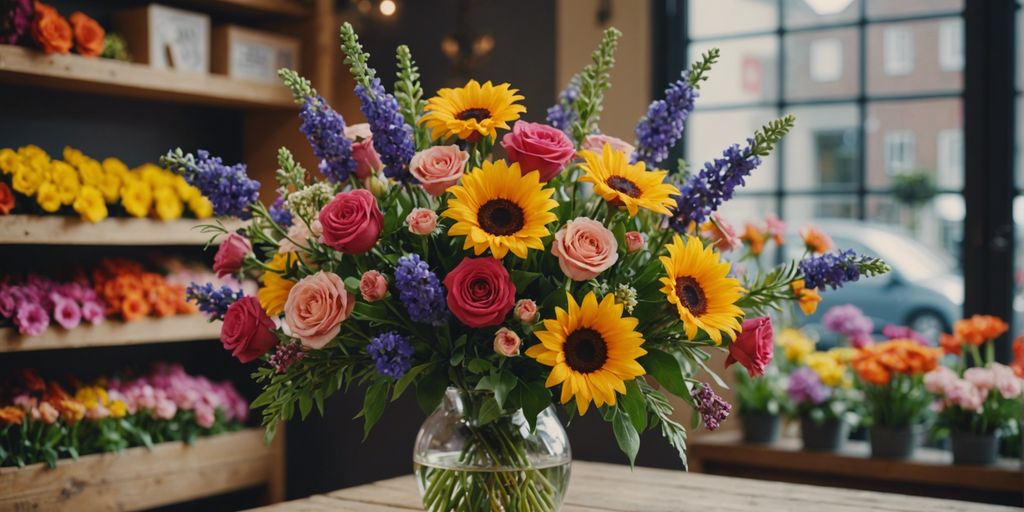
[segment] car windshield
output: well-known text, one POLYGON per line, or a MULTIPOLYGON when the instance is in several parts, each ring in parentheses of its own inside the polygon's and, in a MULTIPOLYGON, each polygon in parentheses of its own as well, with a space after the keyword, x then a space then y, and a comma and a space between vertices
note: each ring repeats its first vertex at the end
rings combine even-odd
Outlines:
POLYGON ((864 231, 863 242, 875 253, 909 280, 916 280, 925 279, 936 275, 953 272, 951 261, 942 255, 936 250, 931 250, 926 246, 908 237, 882 230, 873 230, 864 231))

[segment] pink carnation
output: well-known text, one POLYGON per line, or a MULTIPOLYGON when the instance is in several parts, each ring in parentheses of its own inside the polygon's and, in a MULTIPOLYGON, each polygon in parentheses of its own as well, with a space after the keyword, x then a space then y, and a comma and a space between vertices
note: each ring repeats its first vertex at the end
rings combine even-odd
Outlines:
POLYGON ((55 321, 65 329, 72 329, 76 327, 80 324, 82 317, 82 312, 78 304, 73 300, 54 293, 50 295, 54 305, 53 313, 55 321))
POLYGON ((48 326, 50 322, 50 318, 45 309, 38 304, 30 302, 24 302, 16 309, 15 323, 18 327, 21 335, 34 336, 41 334, 48 326))

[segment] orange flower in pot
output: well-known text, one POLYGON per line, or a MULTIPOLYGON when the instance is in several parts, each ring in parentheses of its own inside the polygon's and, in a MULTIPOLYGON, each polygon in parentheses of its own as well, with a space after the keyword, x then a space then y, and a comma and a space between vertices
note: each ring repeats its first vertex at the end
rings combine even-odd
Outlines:
POLYGON ((98 22, 82 12, 75 12, 70 15, 70 20, 73 31, 74 40, 77 51, 80 55, 87 57, 98 57, 102 52, 104 47, 105 37, 105 32, 98 22))

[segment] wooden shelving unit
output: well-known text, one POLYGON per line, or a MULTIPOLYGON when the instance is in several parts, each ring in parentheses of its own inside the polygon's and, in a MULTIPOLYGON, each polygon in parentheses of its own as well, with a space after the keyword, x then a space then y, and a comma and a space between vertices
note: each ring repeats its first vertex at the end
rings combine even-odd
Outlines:
POLYGON ((38 336, 21 336, 14 327, 0 329, 0 353, 81 348, 91 347, 137 345, 200 340, 214 340, 219 338, 220 322, 209 322, 202 314, 193 314, 156 318, 150 317, 131 322, 124 322, 108 320, 98 325, 82 325, 70 330, 52 326, 38 336))
POLYGON ((256 17, 266 17, 281 16, 297 18, 303 18, 309 16, 311 12, 310 7, 297 0, 177 0, 182 4, 202 7, 208 10, 215 10, 227 13, 246 15, 256 17))
MULTIPOLYGON (((201 231, 198 226, 202 224, 213 224, 215 220, 180 219, 172 221, 163 221, 145 218, 109 218, 94 224, 69 216, 0 215, 0 244, 7 244, 123 246, 168 246, 181 245, 202 246, 210 241, 211 236, 201 231)), ((241 221, 231 219, 221 221, 227 229, 233 230, 244 225, 241 221)))
POLYGON ((116 96, 183 103, 215 105, 219 107, 283 109, 296 107, 289 91, 282 85, 242 81, 213 74, 200 74, 154 69, 147 65, 103 59, 92 59, 74 55, 48 55, 33 49, 14 46, 0 45, 0 82, 116 96))
POLYGON ((155 446, 152 450, 142 447, 128 449, 119 454, 100 454, 85 456, 75 460, 61 460, 54 470, 43 464, 36 464, 20 468, 0 468, 0 510, 139 510, 192 500, 258 486, 265 486, 268 502, 282 501, 284 492, 282 431, 269 446, 263 442, 263 429, 247 429, 242 431, 199 439, 192 445, 181 443, 166 443, 155 446))

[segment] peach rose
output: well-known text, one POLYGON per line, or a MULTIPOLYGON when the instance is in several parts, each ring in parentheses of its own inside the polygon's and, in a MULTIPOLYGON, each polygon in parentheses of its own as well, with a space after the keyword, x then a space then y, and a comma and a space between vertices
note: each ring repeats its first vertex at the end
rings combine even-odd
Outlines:
POLYGON ((361 277, 359 287, 362 298, 368 302, 373 302, 378 301, 384 298, 388 290, 388 283, 386 278, 379 272, 375 270, 366 271, 361 277))
POLYGON ((640 232, 634 231, 625 232, 625 240, 627 247, 627 251, 630 253, 634 253, 643 249, 646 245, 646 236, 640 232))
POLYGON ((356 161, 357 165, 355 172, 356 176, 360 179, 367 179, 383 166, 379 155, 373 146, 372 133, 367 122, 346 126, 344 130, 344 136, 352 142, 352 159, 356 161))
POLYGON ((519 355, 520 351, 521 339, 515 332, 507 328, 503 327, 496 332, 493 345, 495 352, 506 357, 511 357, 519 355))
POLYGON ((437 215, 433 210, 425 208, 414 208, 404 220, 410 232, 417 235, 429 235, 434 231, 437 225, 437 215))
POLYGON ((606 144, 610 145, 613 150, 625 152, 627 156, 631 155, 635 150, 634 146, 623 140, 612 136, 601 134, 593 134, 586 136, 581 146, 581 149, 591 151, 600 154, 606 144))
POLYGON ((81 12, 74 12, 69 17, 73 32, 75 43, 79 54, 86 57, 98 57, 103 51, 105 40, 105 31, 96 21, 87 15, 81 12))
POLYGON ((31 29, 33 38, 45 53, 53 53, 64 54, 69 53, 73 45, 71 26, 65 18, 59 14, 57 10, 51 6, 37 1, 35 5, 35 17, 31 29))
POLYGON ((349 317, 355 305, 355 297, 347 291, 341 278, 333 273, 320 271, 299 281, 290 291, 285 306, 285 321, 294 336, 298 337, 304 346, 315 349, 322 348, 339 333, 341 323, 349 317))
POLYGON ((552 254, 558 258, 561 269, 571 279, 577 281, 592 279, 614 264, 618 257, 616 240, 612 232, 599 222, 588 218, 581 217, 567 222, 565 226, 556 233, 552 246, 552 254))
POLYGON ((532 323, 536 321, 538 314, 537 304, 532 299, 521 299, 514 305, 514 316, 523 323, 532 323))
POLYGON ((419 152, 414 155, 410 163, 410 173, 415 177, 426 192, 433 196, 441 196, 448 187, 456 184, 463 174, 470 155, 455 145, 448 146, 435 146, 419 152))

